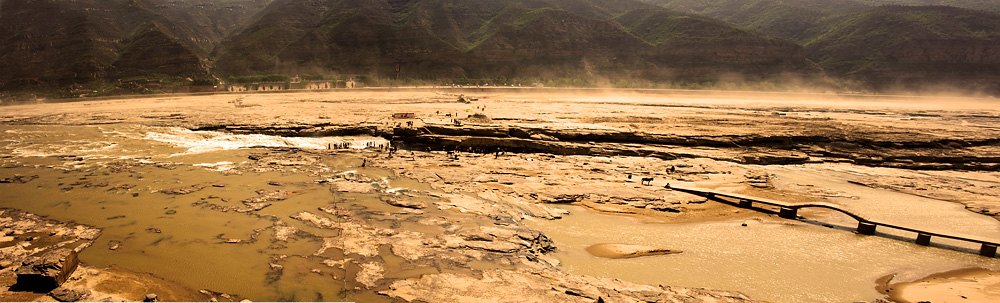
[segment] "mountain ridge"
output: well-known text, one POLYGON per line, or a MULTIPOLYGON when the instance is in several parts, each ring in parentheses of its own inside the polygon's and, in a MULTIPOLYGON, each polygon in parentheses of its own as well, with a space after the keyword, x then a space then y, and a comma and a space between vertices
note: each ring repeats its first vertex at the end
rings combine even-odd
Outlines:
POLYGON ((953 3, 987 7, 980 10, 942 6, 873 6, 870 0, 724 0, 709 2, 690 0, 523 0, 501 1, 451 0, 105 0, 0 1, 0 91, 56 91, 59 96, 156 92, 148 87, 130 87, 153 81, 161 92, 187 85, 205 85, 229 78, 306 75, 315 78, 360 78, 375 84, 487 81, 568 85, 710 87, 734 82, 777 88, 805 84, 825 89, 882 91, 896 87, 918 88, 923 84, 940 84, 1000 94, 994 80, 999 72, 994 57, 1000 15, 989 10, 989 2, 970 0, 896 0, 892 3, 953 3))
MULTIPOLYGON (((349 8, 336 1, 325 1, 332 13, 324 17, 312 16, 314 30, 296 30, 286 36, 293 37, 273 43, 278 49, 249 50, 239 46, 263 44, 253 39, 269 39, 261 33, 272 26, 252 26, 226 43, 218 50, 221 69, 230 72, 281 72, 298 69, 334 70, 343 74, 366 73, 390 76, 397 65, 404 71, 402 76, 420 79, 447 78, 509 78, 545 75, 555 77, 572 77, 573 73, 584 71, 583 76, 600 70, 613 77, 626 73, 625 68, 679 64, 688 65, 676 52, 665 52, 633 33, 614 18, 631 11, 648 10, 667 12, 663 9, 636 2, 582 0, 560 1, 532 0, 489 2, 463 0, 373 1, 351 2, 349 8), (248 52, 253 53, 246 62, 241 62, 238 57, 248 52), (459 6, 465 15, 452 11, 459 6), (293 42, 294 37, 304 37, 293 42), (227 70, 227 66, 239 67, 227 70)), ((723 28, 727 25, 701 17, 692 19, 693 28, 676 29, 675 35, 691 38, 697 27, 708 26, 723 28)), ((270 10, 262 16, 262 21, 296 19, 281 16, 296 11, 270 10)), ((745 40, 769 40, 749 32, 733 30, 745 40)), ((784 65, 795 68, 788 71, 808 73, 805 62, 784 65)), ((776 47, 799 48, 793 44, 760 43, 776 47)), ((723 63, 709 57, 699 57, 708 65, 723 63)), ((285 0, 281 5, 301 7, 296 0, 285 0)), ((744 68, 732 65, 734 72, 744 68)), ((765 64, 769 60, 761 60, 754 63, 765 64)), ((791 59, 804 61, 804 57, 791 59)), ((719 70, 731 68, 718 66, 719 70)))

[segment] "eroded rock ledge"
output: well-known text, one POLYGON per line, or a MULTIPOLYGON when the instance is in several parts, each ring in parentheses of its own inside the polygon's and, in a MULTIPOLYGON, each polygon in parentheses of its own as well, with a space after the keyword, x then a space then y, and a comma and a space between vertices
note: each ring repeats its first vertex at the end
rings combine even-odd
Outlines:
POLYGON ((755 134, 710 136, 696 135, 691 136, 605 129, 564 129, 540 127, 469 125, 464 126, 429 124, 416 127, 388 127, 382 124, 297 124, 293 125, 208 125, 191 128, 195 130, 225 131, 240 134, 258 134, 299 137, 366 135, 383 137, 404 144, 404 148, 427 150, 455 150, 491 153, 500 150, 511 152, 544 153, 559 155, 618 156, 639 156, 663 159, 706 158, 743 164, 778 165, 830 162, 844 162, 867 166, 927 170, 947 170, 954 169, 987 171, 1000 169, 1000 138, 987 137, 967 138, 939 138, 924 136, 867 136, 863 134, 839 133, 793 134, 755 134))

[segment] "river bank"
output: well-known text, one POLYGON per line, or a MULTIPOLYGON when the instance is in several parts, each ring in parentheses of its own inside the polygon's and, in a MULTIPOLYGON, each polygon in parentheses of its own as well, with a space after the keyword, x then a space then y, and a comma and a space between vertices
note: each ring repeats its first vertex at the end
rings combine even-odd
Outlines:
POLYGON ((786 302, 891 299, 874 288, 879 277, 896 274, 895 282, 914 282, 931 274, 972 267, 999 270, 998 262, 943 245, 923 247, 888 237, 864 237, 837 229, 850 221, 827 212, 802 212, 810 220, 790 221, 666 189, 667 183, 692 185, 794 202, 823 201, 878 217, 987 237, 1000 236, 997 162, 1000 113, 980 100, 835 100, 798 95, 775 97, 720 95, 482 92, 474 103, 460 103, 451 90, 428 92, 339 92, 249 95, 237 106, 229 95, 181 96, 2 107, 0 113, 0 205, 102 230, 80 257, 84 268, 113 268, 153 276, 203 296, 241 300, 494 300, 513 297, 566 302, 669 300, 688 296, 725 302, 760 300, 786 302), (610 242, 681 253, 615 259, 593 257, 585 248, 610 242), (392 119, 399 112, 415 119, 392 119))

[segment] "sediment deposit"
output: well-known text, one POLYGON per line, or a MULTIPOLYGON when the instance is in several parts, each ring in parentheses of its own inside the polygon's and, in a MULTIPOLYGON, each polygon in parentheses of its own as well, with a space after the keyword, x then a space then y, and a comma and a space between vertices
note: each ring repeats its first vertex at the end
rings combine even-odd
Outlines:
MULTIPOLYGON (((945 245, 924 248, 898 240, 906 235, 858 236, 847 232, 856 222, 824 211, 804 211, 802 220, 787 220, 668 189, 666 184, 683 184, 795 202, 825 201, 881 219, 1000 239, 1000 185, 1000 114, 988 100, 812 95, 688 95, 625 91, 591 92, 512 91, 498 89, 477 91, 421 90, 159 97, 0 107, 0 206, 11 221, 50 222, 66 231, 37 231, 60 236, 37 251, 30 245, 4 253, 4 271, 45 250, 68 248, 79 252, 80 265, 61 287, 46 294, 60 300, 141 299, 152 292, 162 300, 470 301, 651 302, 713 301, 718 302, 860 300, 892 299, 874 288, 877 278, 896 273, 895 282, 911 282, 936 273, 971 267, 1000 271, 1000 262, 966 253, 970 248, 945 245), (724 238, 747 232, 731 241, 732 249, 699 249, 690 238, 672 243, 652 243, 660 229, 679 231, 659 237, 724 238), (841 272, 854 278, 842 286, 812 287, 793 268, 809 266, 812 273, 841 272), (601 271, 600 265, 625 268, 665 266, 690 273, 687 283, 668 273, 659 279, 641 272, 601 271), (768 271, 764 255, 823 260, 830 265, 790 264, 786 275, 768 271), (786 243, 797 239, 829 239, 837 254, 825 255, 821 247, 786 243), (713 268, 711 273, 691 265, 720 258, 744 265, 713 268), (631 225, 637 234, 573 233, 573 229, 607 230, 631 225), (883 256, 894 260, 876 265, 843 256, 883 256), (638 258, 597 258, 584 248, 606 243, 599 256, 638 258), (768 278, 806 291, 766 287, 768 278), (732 283, 719 277, 734 275, 762 283, 732 283), (581 221, 572 218, 591 218, 595 225, 563 229, 581 221), (114 294, 101 284, 131 285, 114 294), (474 103, 456 102, 458 93, 478 98, 474 103), (393 113, 413 113, 416 119, 392 119, 393 113), (230 101, 238 97, 248 106, 235 107, 230 101)), ((22 234, 8 234, 11 247, 22 247, 22 234)), ((35 298, 15 291, 4 294, 18 300, 35 298)))

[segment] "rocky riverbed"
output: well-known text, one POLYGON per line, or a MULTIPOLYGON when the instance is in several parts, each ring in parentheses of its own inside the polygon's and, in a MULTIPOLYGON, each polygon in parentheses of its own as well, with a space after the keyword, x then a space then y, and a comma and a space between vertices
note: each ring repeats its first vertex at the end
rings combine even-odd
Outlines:
MULTIPOLYGON (((583 210, 666 226, 740 221, 748 229, 773 217, 667 189, 666 184, 685 184, 796 202, 824 201, 901 220, 915 220, 877 202, 849 188, 919 197, 911 212, 946 208, 944 227, 1000 239, 997 167, 1000 163, 1000 113, 988 106, 990 100, 913 98, 855 99, 821 95, 762 96, 750 100, 737 95, 681 96, 611 92, 598 94, 474 91, 480 102, 458 103, 452 91, 361 92, 243 95, 246 106, 233 108, 233 95, 170 97, 0 107, 0 201, 8 239, 2 260, 8 286, 16 284, 16 272, 26 260, 63 248, 79 254, 80 264, 58 288, 41 293, 9 290, 5 300, 31 300, 44 295, 60 300, 138 300, 155 293, 159 300, 474 301, 519 301, 552 302, 815 301, 820 296, 766 296, 766 290, 724 283, 666 283, 626 274, 601 274, 575 269, 580 261, 576 239, 548 236, 546 230, 583 210), (416 119, 392 120, 392 113, 414 113, 416 119), (813 181, 814 174, 831 178, 813 181)), ((938 247, 919 255, 942 265, 909 269, 906 260, 856 274, 872 286, 862 290, 828 288, 815 290, 845 293, 849 300, 906 299, 876 294, 876 278, 898 272, 896 282, 916 281, 931 274, 969 267, 1000 271, 1000 262, 961 252, 964 248, 938 247)), ((712 253, 670 245, 594 239, 598 255, 611 251, 602 262, 661 262, 712 253)), ((780 233, 826 234, 828 225, 851 224, 827 212, 804 212, 820 225, 793 221, 775 228, 780 233)), ((902 255, 915 248, 889 238, 872 241, 878 247, 891 244, 902 255)), ((839 248, 863 253, 845 237, 839 248)), ((747 249, 733 259, 756 258, 747 249)), ((834 266, 816 272, 845 270, 834 266)))

